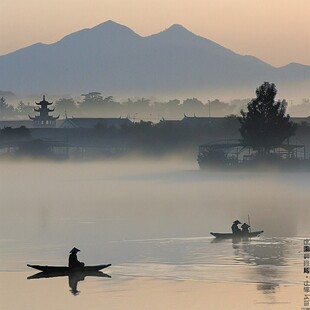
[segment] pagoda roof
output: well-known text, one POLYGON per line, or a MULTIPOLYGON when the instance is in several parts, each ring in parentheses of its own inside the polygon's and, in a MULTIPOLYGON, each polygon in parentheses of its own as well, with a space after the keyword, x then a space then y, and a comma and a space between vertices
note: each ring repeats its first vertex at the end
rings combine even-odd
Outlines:
POLYGON ((39 102, 34 102, 38 105, 52 105, 53 103, 54 102, 49 102, 45 99, 45 95, 43 95, 43 100, 38 103, 39 102))

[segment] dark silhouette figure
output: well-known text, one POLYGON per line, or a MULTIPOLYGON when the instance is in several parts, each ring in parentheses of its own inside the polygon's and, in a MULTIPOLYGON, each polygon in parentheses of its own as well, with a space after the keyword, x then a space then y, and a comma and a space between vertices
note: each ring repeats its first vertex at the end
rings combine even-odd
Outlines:
POLYGON ((249 232, 250 225, 249 225, 246 223, 245 223, 241 225, 243 235, 244 234, 248 234, 249 232))
POLYGON ((74 247, 70 252, 71 254, 69 256, 69 260, 68 267, 71 268, 84 267, 84 263, 78 261, 77 256, 77 252, 81 251, 80 250, 74 247))
POLYGON ((79 282, 84 280, 87 276, 111 278, 112 277, 98 270, 100 270, 108 267, 112 264, 103 265, 89 266, 85 266, 84 263, 78 261, 77 254, 80 250, 74 247, 70 252, 69 258, 68 267, 64 266, 45 266, 26 264, 30 267, 42 271, 38 273, 27 278, 28 279, 35 279, 48 278, 61 277, 68 276, 70 290, 73 295, 78 295, 79 293, 77 287, 79 282))
POLYGON ((242 117, 240 119, 241 127, 239 131, 242 137, 243 144, 250 146, 257 150, 262 155, 269 155, 271 149, 280 145, 286 139, 294 135, 297 125, 290 120, 290 116, 286 114, 287 102, 284 100, 275 101, 277 90, 275 84, 267 82, 264 82, 260 87, 256 89, 256 93, 257 97, 253 99, 248 103, 247 108, 248 111, 241 110, 242 117))
POLYGON ((238 220, 236 220, 232 223, 234 224, 231 226, 232 233, 238 235, 236 234, 241 234, 241 229, 237 226, 242 223, 238 220))

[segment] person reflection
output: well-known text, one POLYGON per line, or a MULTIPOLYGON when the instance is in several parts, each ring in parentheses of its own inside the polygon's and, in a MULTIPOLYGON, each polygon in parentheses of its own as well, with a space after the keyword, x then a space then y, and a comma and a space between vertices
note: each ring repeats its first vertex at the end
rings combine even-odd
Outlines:
POLYGON ((75 272, 71 273, 69 273, 68 277, 70 290, 73 295, 75 296, 79 294, 80 292, 79 290, 78 292, 77 286, 79 281, 84 281, 85 277, 85 273, 75 272))

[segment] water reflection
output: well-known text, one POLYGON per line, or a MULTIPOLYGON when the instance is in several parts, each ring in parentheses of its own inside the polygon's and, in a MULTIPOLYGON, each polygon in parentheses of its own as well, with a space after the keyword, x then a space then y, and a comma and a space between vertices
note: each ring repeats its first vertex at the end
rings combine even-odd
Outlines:
POLYGON ((276 293, 276 288, 288 278, 289 267, 296 264, 296 255, 293 254, 294 250, 298 251, 300 247, 299 241, 286 238, 267 238, 261 237, 259 238, 245 239, 235 238, 230 240, 218 239, 211 240, 213 244, 222 243, 228 245, 230 242, 233 250, 233 259, 236 265, 246 265, 250 268, 243 269, 249 282, 257 283, 257 290, 262 291, 262 293, 271 295, 276 293))
POLYGON ((241 262, 254 267, 249 269, 251 278, 254 277, 253 281, 257 282, 257 290, 261 291, 266 294, 271 294, 275 293, 281 279, 286 278, 287 268, 287 264, 285 256, 288 249, 287 244, 282 240, 267 239, 257 240, 253 240, 249 239, 248 241, 243 240, 239 241, 234 240, 232 244, 236 261, 241 262))
MULTIPOLYGON (((138 302, 140 298, 133 298, 132 294, 134 290, 146 300, 145 288, 156 282, 162 289, 154 301, 162 301, 167 288, 164 284, 171 280, 171 296, 178 298, 180 283, 190 300, 208 299, 214 296, 214 283, 218 283, 218 296, 222 299, 221 290, 231 290, 229 294, 245 292, 242 296, 249 299, 248 291, 255 291, 251 296, 256 300, 264 295, 280 297, 283 292, 295 295, 286 284, 298 283, 302 278, 302 260, 298 249, 302 249, 301 244, 282 239, 261 238, 247 242, 226 240, 218 244, 211 243, 208 232, 213 229, 224 232, 230 225, 231 219, 250 213, 257 227, 263 227, 267 236, 310 236, 310 227, 307 223, 309 216, 309 175, 273 175, 233 173, 206 173, 186 172, 183 163, 166 160, 162 162, 146 163, 122 162, 57 165, 42 163, 10 163, 0 164, 1 174, 0 187, 1 191, 0 250, 2 296, 7 295, 7 303, 16 302, 33 303, 40 290, 42 297, 46 288, 49 292, 50 308, 61 309, 53 304, 61 301, 56 298, 70 301, 67 309, 74 308, 75 298, 68 298, 67 280, 73 295, 81 288, 84 298, 100 304, 106 295, 112 296, 106 308, 122 309, 127 307, 113 306, 117 300, 138 302), (53 261, 59 265, 63 264, 63 255, 72 244, 79 244, 88 254, 88 260, 96 262, 99 256, 117 265, 112 274, 118 278, 107 283, 98 279, 99 287, 94 288, 91 281, 85 281, 80 288, 78 282, 84 280, 85 275, 58 279, 66 287, 61 294, 60 288, 54 289, 58 278, 48 281, 28 281, 27 296, 19 301, 14 299, 17 284, 12 279, 14 272, 7 276, 8 282, 3 279, 3 272, 24 270, 23 263, 32 260, 43 262, 53 261), (195 297, 194 284, 201 285, 201 299, 195 297), (100 286, 105 283, 114 288, 108 292, 100 286), (93 290, 87 295, 86 286, 93 290), (118 289, 122 289, 125 293, 120 295, 118 289), (134 283, 142 284, 137 289, 134 283)), ((43 307, 14 307, 10 306, 0 308, 15 309, 40 309, 43 307)), ((19 289, 25 287, 26 275, 22 274, 19 289)), ((155 302, 152 309, 170 308, 158 306, 155 302)), ((190 303, 185 300, 183 308, 190 303)), ((150 292, 155 295, 153 287, 150 292)), ((232 303, 226 302, 230 308, 232 303)))
POLYGON ((83 281, 84 281, 86 276, 98 277, 111 278, 111 276, 107 274, 100 271, 91 271, 81 272, 75 271, 77 272, 68 272, 70 273, 64 272, 54 272, 52 273, 40 272, 31 276, 30 276, 26 278, 31 280, 34 279, 51 278, 68 276, 68 281, 71 293, 75 296, 79 294, 80 292, 77 288, 78 282, 83 281))

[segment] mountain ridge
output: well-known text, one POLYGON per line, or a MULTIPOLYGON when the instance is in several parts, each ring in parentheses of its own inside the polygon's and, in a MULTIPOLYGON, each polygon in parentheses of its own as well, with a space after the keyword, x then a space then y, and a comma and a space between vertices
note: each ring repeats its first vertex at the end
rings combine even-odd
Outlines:
POLYGON ((115 95, 150 95, 174 93, 177 95, 181 93, 193 94, 200 93, 221 93, 230 89, 244 89, 253 91, 253 87, 257 87, 263 81, 268 80, 289 88, 295 84, 309 84, 310 78, 310 66, 293 63, 277 68, 252 55, 241 55, 210 40, 193 33, 181 25, 175 24, 156 34, 143 37, 127 27, 110 20, 96 26, 74 32, 51 44, 37 43, 5 55, 0 56, 0 71, 7 73, 0 76, 0 88, 21 93, 45 92, 78 94, 93 89, 103 90, 115 95))

